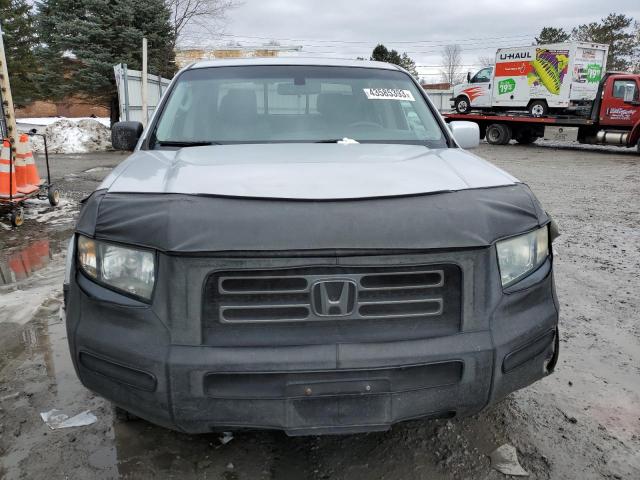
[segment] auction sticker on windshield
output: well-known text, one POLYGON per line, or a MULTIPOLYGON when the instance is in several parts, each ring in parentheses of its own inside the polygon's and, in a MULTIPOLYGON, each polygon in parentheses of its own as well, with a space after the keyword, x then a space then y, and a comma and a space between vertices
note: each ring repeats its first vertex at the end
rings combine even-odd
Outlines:
POLYGON ((365 88, 364 91, 367 98, 368 99, 399 100, 404 101, 416 101, 410 90, 397 89, 381 88, 365 88))

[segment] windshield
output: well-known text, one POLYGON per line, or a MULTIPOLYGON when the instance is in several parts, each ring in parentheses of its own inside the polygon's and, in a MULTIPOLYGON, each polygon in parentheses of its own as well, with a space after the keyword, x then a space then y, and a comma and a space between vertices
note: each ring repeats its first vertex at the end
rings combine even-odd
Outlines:
POLYGON ((300 142, 338 141, 346 137, 359 142, 408 143, 446 148, 446 142, 440 127, 418 89, 407 74, 400 71, 368 68, 313 66, 239 66, 203 68, 187 70, 177 79, 159 119, 152 142, 157 146, 188 146, 192 144, 300 142))

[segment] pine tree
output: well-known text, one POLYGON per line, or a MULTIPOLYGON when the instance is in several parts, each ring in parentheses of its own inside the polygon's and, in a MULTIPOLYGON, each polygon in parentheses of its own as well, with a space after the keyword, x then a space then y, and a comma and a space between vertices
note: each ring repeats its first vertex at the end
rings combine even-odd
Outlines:
POLYGON ((13 97, 15 106, 23 106, 38 98, 32 73, 36 70, 37 65, 33 50, 36 43, 34 20, 30 4, 25 0, 0 0, 0 20, 4 34, 4 45, 13 97))
POLYGON ((548 27, 543 27, 538 37, 535 37, 535 44, 543 44, 560 43, 565 42, 570 39, 571 35, 562 28, 548 27))
POLYGON ((44 68, 38 79, 43 91, 51 98, 62 98, 71 94, 81 94, 105 106, 112 106, 116 91, 113 66, 124 62, 132 69, 140 69, 142 56, 142 38, 147 37, 149 47, 148 54, 149 72, 171 78, 175 70, 173 46, 174 42, 170 21, 170 14, 163 0, 44 0, 38 6, 39 30, 42 46, 38 54, 44 68))
POLYGON ((405 51, 401 57, 399 65, 410 73, 414 78, 418 79, 418 73, 415 62, 413 60, 405 51))
POLYGON ((402 67, 408 71, 417 79, 418 74, 415 63, 405 51, 401 56, 396 50, 389 50, 382 44, 378 44, 374 49, 370 58, 371 60, 392 63, 402 67))
POLYGON ((607 63, 607 70, 614 71, 627 71, 632 70, 634 59, 637 59, 638 51, 640 40, 637 33, 632 29, 633 18, 620 14, 611 13, 600 21, 581 25, 572 30, 572 36, 574 40, 607 44, 609 48, 607 63))

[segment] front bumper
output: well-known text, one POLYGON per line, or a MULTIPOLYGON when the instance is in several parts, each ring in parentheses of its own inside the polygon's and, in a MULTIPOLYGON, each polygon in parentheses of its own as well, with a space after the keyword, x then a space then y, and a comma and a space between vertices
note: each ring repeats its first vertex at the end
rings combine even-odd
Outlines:
MULTIPOLYGON (((491 269, 495 259, 492 248, 481 251, 456 253, 456 262, 462 267, 464 278, 463 320, 460 333, 426 338, 397 337, 384 341, 334 341, 323 343, 322 338, 285 344, 238 345, 204 345, 191 326, 200 313, 188 306, 199 305, 201 292, 189 285, 202 285, 203 276, 212 269, 208 259, 162 259, 160 269, 184 280, 179 288, 169 295, 167 286, 157 285, 156 298, 166 299, 145 307, 90 282, 79 273, 72 277, 68 292, 67 321, 71 354, 82 384, 121 407, 149 421, 184 432, 199 433, 238 428, 282 429, 291 435, 358 432, 388 429, 394 423, 415 418, 464 416, 472 414, 548 374, 557 354, 558 307, 555 297, 551 261, 544 265, 522 289, 503 293, 491 269), (177 298, 175 291, 185 291, 184 299, 177 298)), ((405 262, 438 262, 451 253, 398 259, 405 262)), ((298 264, 305 259, 286 260, 298 264)), ((372 259, 362 258, 363 265, 372 259)))

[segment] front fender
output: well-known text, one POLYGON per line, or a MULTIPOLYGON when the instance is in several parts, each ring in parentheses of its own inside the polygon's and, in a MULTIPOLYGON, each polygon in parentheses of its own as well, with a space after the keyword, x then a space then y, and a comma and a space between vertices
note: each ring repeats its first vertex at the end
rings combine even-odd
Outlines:
POLYGON ((632 147, 639 143, 640 137, 640 120, 637 121, 633 127, 627 139, 627 147, 632 147))

